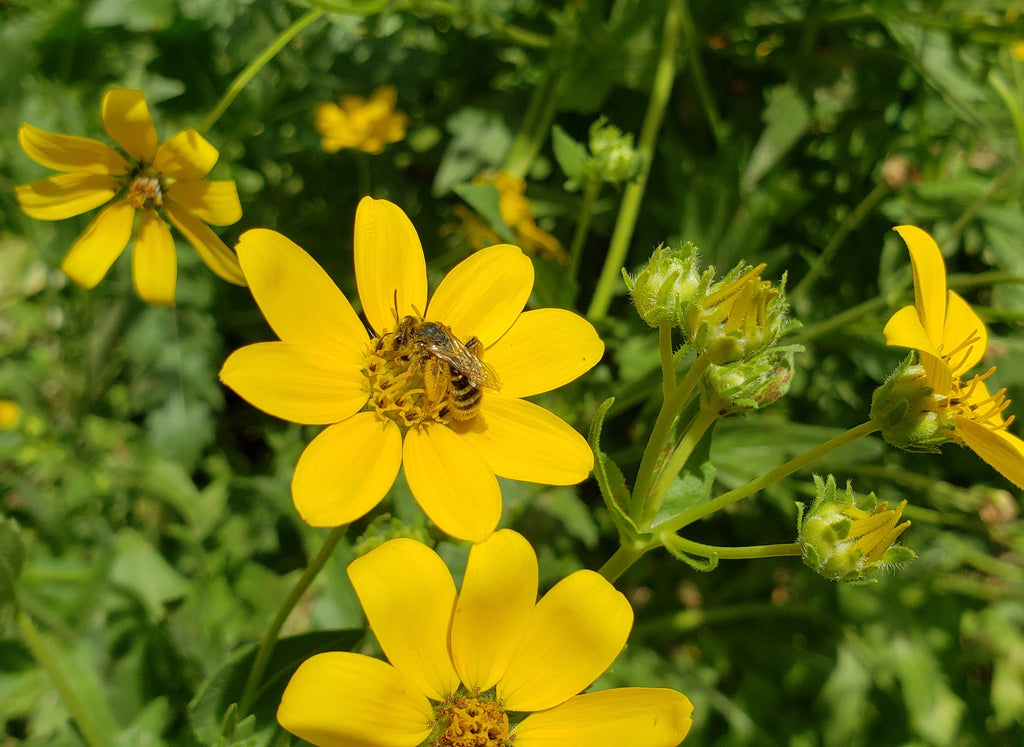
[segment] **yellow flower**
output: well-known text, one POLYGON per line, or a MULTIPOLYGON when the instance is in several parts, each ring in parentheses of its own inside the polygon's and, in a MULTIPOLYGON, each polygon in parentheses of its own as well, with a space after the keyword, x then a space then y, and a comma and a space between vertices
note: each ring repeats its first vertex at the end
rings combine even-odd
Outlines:
POLYGON ((409 539, 393 539, 350 564, 348 572, 373 631, 390 664, 358 653, 338 652, 319 654, 301 664, 286 688, 276 717, 285 729, 314 744, 338 747, 415 747, 419 745, 499 747, 562 747, 566 745, 627 745, 631 747, 673 747, 683 740, 691 725, 692 705, 682 693, 664 688, 620 688, 577 695, 610 665, 624 646, 634 617, 627 599, 600 575, 585 569, 566 577, 537 602, 538 572, 536 554, 522 535, 503 529, 471 549, 460 594, 443 560, 427 546, 409 539))
POLYGON ((312 441, 298 461, 292 483, 293 500, 301 516, 313 526, 335 526, 353 521, 374 508, 389 490, 401 465, 413 495, 434 523, 451 536, 479 542, 491 534, 501 515, 501 496, 496 476, 554 485, 574 484, 586 478, 593 465, 593 454, 581 435, 550 412, 521 398, 552 390, 580 376, 599 361, 604 347, 592 326, 578 315, 558 308, 522 311, 533 286, 533 265, 517 246, 497 245, 477 252, 456 266, 438 286, 428 306, 425 260, 417 233, 402 209, 389 202, 365 197, 357 208, 354 245, 356 279, 363 311, 376 336, 371 338, 344 295, 306 252, 276 232, 258 229, 244 233, 237 248, 242 268, 257 303, 281 341, 253 344, 234 352, 223 365, 221 379, 252 404, 271 414, 298 423, 331 425, 312 441))
POLYGON ((526 252, 552 258, 564 264, 568 258, 566 251, 557 238, 539 228, 536 223, 533 209, 529 199, 525 198, 526 183, 523 179, 505 171, 483 173, 474 178, 473 183, 494 185, 499 194, 499 209, 503 222, 517 232, 517 242, 526 252))
POLYGON ((245 285, 236 257, 206 224, 229 225, 241 219, 241 208, 234 181, 203 181, 218 159, 218 151, 194 129, 186 129, 160 145, 142 90, 113 88, 102 99, 102 120, 107 133, 120 147, 120 151, 93 139, 46 132, 26 123, 19 129, 19 141, 25 153, 39 164, 63 173, 15 189, 22 211, 40 220, 57 220, 78 215, 118 198, 99 213, 68 251, 61 268, 73 280, 89 290, 101 280, 134 235, 132 266, 135 289, 146 302, 173 306, 177 267, 174 241, 163 219, 167 219, 195 248, 209 268, 228 282, 245 285))
POLYGON ((12 401, 0 399, 0 430, 8 430, 14 428, 20 417, 21 413, 21 409, 18 404, 12 401))
POLYGON ((322 137, 322 148, 329 153, 334 153, 344 148, 355 148, 371 154, 380 154, 387 144, 398 142, 404 139, 409 121, 408 115, 394 109, 397 99, 397 92, 393 86, 385 85, 377 89, 368 100, 356 95, 345 96, 340 101, 340 106, 331 102, 325 102, 318 105, 314 113, 314 127, 322 137))
POLYGON ((983 381, 994 372, 995 367, 968 380, 963 378, 967 372, 981 361, 987 348, 987 331, 982 321, 964 299, 947 288, 944 264, 940 250, 930 235, 918 228, 907 225, 895 229, 905 241, 911 254, 915 292, 915 305, 902 308, 891 317, 883 330, 887 344, 916 350, 920 358, 925 382, 932 391, 929 408, 953 423, 955 439, 969 447, 985 461, 1018 486, 1024 488, 1024 442, 1006 430, 1014 418, 1003 419, 1002 414, 1010 403, 1003 388, 992 395, 983 381))

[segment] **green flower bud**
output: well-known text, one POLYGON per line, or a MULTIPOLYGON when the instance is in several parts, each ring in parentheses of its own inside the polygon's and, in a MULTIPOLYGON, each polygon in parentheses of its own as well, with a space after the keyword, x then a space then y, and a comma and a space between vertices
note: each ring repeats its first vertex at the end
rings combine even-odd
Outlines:
POLYGON ((703 297, 691 304, 684 315, 682 326, 683 332, 699 352, 710 357, 712 363, 720 365, 748 359, 769 347, 795 325, 787 316, 789 306, 784 294, 785 276, 777 287, 759 276, 766 266, 750 267, 741 262, 720 281, 712 284, 713 269, 705 272, 701 279, 703 297))
POLYGON ((902 501, 896 508, 890 509, 887 502, 878 502, 873 493, 857 499, 848 483, 845 491, 838 491, 832 474, 825 481, 815 474, 816 497, 809 511, 805 513, 803 505, 799 505, 798 526, 798 541, 805 564, 821 575, 832 580, 863 583, 873 581, 870 577, 872 573, 906 563, 915 558, 916 554, 908 548, 892 545, 910 525, 909 521, 898 524, 907 501, 902 501))
POLYGON ((747 360, 724 365, 710 365, 702 378, 701 385, 706 401, 715 398, 722 403, 722 414, 761 409, 776 401, 788 392, 793 372, 793 354, 800 346, 792 346, 784 348, 772 348, 747 360))
POLYGON ((914 355, 907 357, 895 371, 873 394, 870 415, 871 420, 879 426, 883 439, 891 445, 908 451, 937 453, 941 445, 954 439, 954 425, 947 414, 932 407, 933 392, 926 382, 923 368, 914 362, 914 355))
POLYGON ((630 180, 638 174, 641 166, 642 159, 635 149, 633 135, 629 133, 623 133, 616 127, 610 124, 602 117, 591 126, 589 134, 589 148, 591 156, 584 169, 589 178, 613 184, 630 180))
POLYGON ((623 270, 623 278, 639 314, 649 326, 656 327, 667 324, 674 326, 679 324, 681 309, 690 304, 698 289, 700 277, 697 271, 697 251, 689 241, 682 249, 672 250, 662 245, 656 248, 650 260, 633 278, 623 270))

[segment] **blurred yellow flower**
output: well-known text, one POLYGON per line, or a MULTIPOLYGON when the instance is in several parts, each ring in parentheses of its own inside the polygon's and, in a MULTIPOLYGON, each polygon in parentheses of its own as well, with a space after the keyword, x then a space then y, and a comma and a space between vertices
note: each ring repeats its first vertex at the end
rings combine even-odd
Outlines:
POLYGON ((1002 414, 1010 404, 1003 389, 991 395, 984 381, 995 371, 995 367, 968 380, 963 379, 967 372, 981 361, 987 349, 987 331, 984 324, 965 300, 946 286, 946 275, 942 255, 934 239, 926 231, 905 224, 895 228, 907 244, 911 256, 914 279, 915 305, 902 308, 891 317, 883 330, 887 344, 916 350, 919 355, 925 380, 932 393, 929 407, 952 422, 957 440, 965 444, 1018 487, 1024 488, 1024 442, 1006 430, 1014 418, 1003 419, 1002 414))
POLYGON ((1011 53, 1014 58, 1019 61, 1024 62, 1024 40, 1017 40, 1011 46, 1011 53))
POLYGON ((321 136, 323 149, 330 154, 345 148, 353 148, 372 154, 380 154, 387 144, 398 142, 404 139, 409 121, 408 115, 395 109, 398 94, 393 86, 385 85, 377 89, 368 100, 359 95, 350 95, 342 97, 339 105, 332 102, 325 102, 318 105, 314 113, 314 127, 321 136))
POLYGON ((627 745, 631 747, 676 747, 691 727, 692 706, 684 695, 671 689, 632 687, 578 694, 604 672, 625 645, 634 617, 627 599, 596 572, 582 569, 564 578, 537 602, 538 566, 534 550, 520 534, 503 529, 471 549, 460 594, 446 565, 433 550, 411 539, 393 539, 351 563, 347 571, 375 635, 390 663, 353 652, 320 653, 301 664, 287 685, 276 717, 285 729, 317 746, 414 747, 426 744, 444 747, 561 747, 565 745, 627 745))
POLYGON ((536 223, 534 212, 529 199, 525 197, 526 183, 522 178, 504 171, 482 173, 473 179, 474 184, 494 185, 499 194, 499 211, 505 224, 516 231, 518 244, 528 253, 541 255, 558 261, 564 264, 568 258, 566 251, 557 238, 539 228, 536 223))
POLYGON ((0 430, 7 430, 12 428, 16 425, 21 413, 21 408, 13 401, 0 399, 0 430))
POLYGON ((97 285, 134 236, 132 263, 134 285, 139 295, 150 304, 174 305, 177 266, 174 242, 164 217, 190 242, 213 272, 231 283, 245 285, 236 257, 206 224, 229 225, 241 219, 241 208, 234 181, 203 181, 218 159, 218 151, 194 129, 186 129, 160 145, 142 90, 116 88, 107 92, 102 101, 102 120, 107 133, 120 147, 120 151, 93 139, 46 132, 26 123, 19 129, 19 141, 25 153, 39 164, 63 173, 15 189, 22 211, 40 220, 58 220, 78 215, 115 200, 100 213, 73 244, 62 264, 62 270, 74 281, 88 289, 97 285))
POLYGON ((479 542, 491 534, 501 515, 501 496, 496 476, 554 485, 574 484, 586 478, 594 463, 589 445, 573 428, 543 408, 521 399, 562 386, 597 364, 604 346, 593 327, 579 315, 557 308, 522 312, 533 286, 533 265, 517 246, 499 244, 477 252, 451 270, 428 303, 425 259, 415 228, 401 209, 388 201, 363 198, 357 209, 354 238, 355 272, 362 309, 375 335, 371 338, 344 295, 310 256, 279 233, 258 229, 244 233, 237 248, 243 271, 258 305, 281 341, 252 344, 233 353, 222 366, 221 379, 255 407, 292 422, 330 425, 310 443, 298 461, 292 483, 293 500, 301 516, 314 527, 350 523, 375 507, 389 490, 401 465, 413 495, 433 522, 451 536, 479 542))

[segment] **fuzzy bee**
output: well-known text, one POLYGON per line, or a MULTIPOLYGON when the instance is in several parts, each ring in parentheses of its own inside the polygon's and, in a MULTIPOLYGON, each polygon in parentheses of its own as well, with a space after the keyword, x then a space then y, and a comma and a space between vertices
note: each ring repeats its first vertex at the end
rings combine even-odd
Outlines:
POLYGON ((434 402, 446 402, 440 414, 462 422, 473 418, 479 410, 483 389, 498 391, 501 382, 494 370, 480 359, 484 347, 475 336, 464 343, 455 336, 447 325, 408 315, 402 318, 392 336, 391 344, 400 357, 408 359, 408 365, 421 373, 427 398, 434 402))

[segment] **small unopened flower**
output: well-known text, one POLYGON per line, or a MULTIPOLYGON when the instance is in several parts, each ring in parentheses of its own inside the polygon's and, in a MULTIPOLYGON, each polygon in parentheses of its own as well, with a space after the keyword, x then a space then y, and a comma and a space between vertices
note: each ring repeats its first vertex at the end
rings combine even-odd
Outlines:
POLYGON ((572 485, 588 477, 594 456, 585 439, 561 419, 523 398, 555 389, 583 374, 600 360, 604 346, 591 324, 574 313, 557 308, 522 311, 533 287, 533 265, 517 246, 502 244, 478 251, 451 270, 428 301, 425 259, 416 230, 402 210, 388 201, 363 198, 356 212, 354 251, 356 283, 372 337, 343 294, 308 254, 277 232, 259 229, 243 233, 237 250, 254 299, 281 341, 252 344, 232 353, 221 369, 221 379, 250 403, 271 414, 298 423, 329 426, 312 441, 300 457, 292 481, 292 497, 301 517, 313 526, 334 526, 354 521, 373 509, 390 489, 401 466, 415 499, 439 529, 462 540, 482 541, 496 528, 503 506, 496 476, 553 485, 572 485))
POLYGON ((359 95, 349 95, 341 98, 339 104, 325 102, 318 105, 314 113, 314 127, 321 136, 323 149, 328 153, 334 153, 345 148, 357 149, 374 155, 382 152, 387 144, 398 142, 404 139, 409 121, 408 115, 395 109, 398 94, 392 85, 380 86, 368 100, 359 95))
POLYGON ((838 491, 832 474, 825 481, 815 474, 816 497, 810 509, 805 513, 801 504, 798 522, 798 540, 804 562, 822 576, 837 581, 867 582, 871 573, 908 562, 917 556, 912 550, 893 544, 910 525, 909 521, 899 523, 906 501, 902 501, 897 507, 890 509, 887 502, 878 502, 873 494, 856 498, 849 483, 844 491, 838 491))
POLYGON ((701 276, 697 265, 698 261, 697 249, 688 241, 681 249, 670 249, 663 245, 657 247, 646 265, 634 276, 630 276, 623 269, 623 277, 637 311, 651 328, 666 325, 675 326, 682 324, 684 312, 694 300, 698 292, 701 276))
MULTIPOLYGON (((901 308, 890 318, 883 331, 888 345, 914 349, 920 358, 920 369, 897 371, 904 379, 908 374, 913 378, 898 385, 909 394, 903 406, 889 396, 878 418, 873 408, 872 418, 883 427, 883 434, 887 439, 885 427, 905 407, 906 412, 903 429, 937 439, 932 445, 951 440, 963 443, 1018 487, 1024 488, 1024 441, 1007 431, 1014 417, 1002 417, 1010 402, 1003 389, 990 393, 985 382, 995 371, 995 366, 967 380, 966 373, 981 361, 986 352, 988 335, 985 325, 965 300, 946 286, 946 275, 941 252, 932 237, 919 228, 906 225, 895 229, 905 241, 910 252, 914 277, 915 305, 901 308)), ((903 447, 898 438, 889 442, 903 447)))
POLYGON ((499 195, 499 210, 503 222, 515 231, 517 244, 527 253, 539 255, 554 259, 564 264, 568 259, 566 251, 558 239, 538 227, 531 201, 525 196, 526 182, 522 178, 504 171, 482 173, 473 179, 474 184, 494 185, 499 195))
POLYGON ((709 356, 712 362, 719 365, 746 359, 774 344, 793 324, 788 318, 788 304, 784 294, 785 279, 777 286, 760 277, 766 267, 764 263, 751 267, 741 262, 720 281, 713 282, 714 268, 707 270, 701 276, 700 290, 683 315, 683 332, 701 354, 709 356))
POLYGON ((236 257, 206 224, 222 226, 235 223, 241 218, 241 208, 234 181, 204 181, 218 159, 218 151, 194 129, 185 129, 160 145, 142 90, 114 88, 102 98, 102 123, 120 151, 93 139, 47 132, 26 123, 19 130, 19 143, 28 156, 42 165, 63 173, 15 189, 22 211, 40 220, 58 220, 83 213, 112 201, 75 241, 62 263, 62 269, 75 282, 88 289, 97 285, 134 236, 132 263, 134 285, 139 295, 150 304, 174 304, 177 265, 174 242, 164 218, 189 241, 212 271, 229 282, 245 285, 236 257))
POLYGON ((690 730, 692 706, 684 694, 665 688, 628 687, 578 694, 602 674, 624 647, 633 621, 632 609, 625 597, 597 573, 582 569, 564 578, 537 602, 538 566, 534 550, 520 534, 503 529, 471 549, 460 592, 443 560, 424 544, 408 539, 393 539, 351 563, 347 571, 378 642, 390 663, 349 651, 318 654, 303 663, 288 682, 276 716, 286 730, 317 746, 351 747, 552 747, 556 745, 627 745, 631 747, 676 747, 690 730))
POLYGON ((762 409, 788 394, 793 371, 793 347, 771 348, 746 360, 723 365, 710 365, 701 380, 701 386, 708 398, 713 397, 722 404, 723 414, 762 409))

